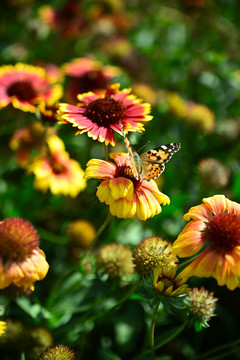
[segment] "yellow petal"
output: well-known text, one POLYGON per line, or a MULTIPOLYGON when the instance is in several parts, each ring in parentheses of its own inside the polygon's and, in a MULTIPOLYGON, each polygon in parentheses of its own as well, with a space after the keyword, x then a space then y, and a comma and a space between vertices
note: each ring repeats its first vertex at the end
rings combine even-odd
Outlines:
POLYGON ((111 191, 112 197, 116 200, 120 198, 125 198, 130 201, 131 201, 133 197, 134 187, 133 182, 127 178, 119 177, 120 178, 115 178, 110 180, 109 186, 111 191))

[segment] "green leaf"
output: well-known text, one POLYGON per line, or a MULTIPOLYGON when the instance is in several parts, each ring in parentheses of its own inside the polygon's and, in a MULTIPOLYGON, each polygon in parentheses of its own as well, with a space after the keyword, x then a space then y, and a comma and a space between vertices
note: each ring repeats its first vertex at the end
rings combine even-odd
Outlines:
POLYGON ((15 300, 19 307, 25 312, 33 318, 35 319, 41 316, 42 317, 46 319, 47 319, 51 318, 52 314, 45 308, 39 304, 35 303, 36 304, 32 304, 29 298, 24 297, 20 297, 15 300))

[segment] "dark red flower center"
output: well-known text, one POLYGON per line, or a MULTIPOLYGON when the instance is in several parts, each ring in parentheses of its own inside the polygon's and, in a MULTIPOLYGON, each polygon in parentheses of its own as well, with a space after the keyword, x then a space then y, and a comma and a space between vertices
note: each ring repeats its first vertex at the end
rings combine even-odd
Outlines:
POLYGON ((49 159, 49 164, 51 167, 54 174, 57 175, 63 174, 67 172, 67 168, 60 160, 60 159, 54 157, 54 156, 49 159))
POLYGON ((34 249, 38 248, 38 241, 39 237, 37 232, 31 224, 27 221, 23 219, 19 218, 10 218, 0 222, 0 252, 3 257, 5 263, 10 259, 21 261, 22 259, 27 258, 31 254, 34 249))
POLYGON ((89 91, 93 91, 93 92, 100 89, 106 89, 109 83, 108 79, 101 70, 97 70, 93 71, 89 71, 81 77, 73 76, 70 74, 68 75, 72 77, 68 92, 71 97, 75 102, 76 99, 78 94, 84 93, 89 91))
POLYGON ((136 188, 140 186, 141 182, 141 180, 137 180, 134 176, 132 170, 129 166, 125 165, 121 166, 118 166, 116 167, 115 178, 119 177, 123 177, 128 179, 132 181, 134 185, 134 188, 136 188))
POLYGON ((126 108, 125 107, 121 102, 117 101, 110 97, 105 97, 107 98, 103 98, 95 100, 89 103, 84 113, 84 115, 90 119, 99 126, 109 127, 112 124, 117 123, 124 118, 126 112, 126 108))
POLYGON ((103 72, 99 70, 100 71, 90 71, 80 78, 76 80, 81 86, 83 91, 81 92, 93 91, 97 89, 105 89, 108 85, 108 79, 104 74, 103 72))
POLYGON ((41 119, 44 122, 52 122, 56 123, 57 121, 57 115, 58 105, 54 104, 53 105, 49 105, 45 104, 45 107, 40 109, 41 119))
POLYGON ((178 289, 179 287, 178 283, 172 278, 166 275, 163 274, 158 277, 157 283, 161 282, 164 284, 164 288, 161 290, 160 291, 158 287, 156 287, 156 290, 161 294, 165 293, 164 294, 166 296, 170 296, 172 292, 178 289), (169 288, 172 287, 171 293, 170 294, 166 294, 165 291, 169 288))
POLYGON ((207 225, 206 229, 203 235, 207 240, 209 240, 217 251, 222 251, 226 253, 231 252, 234 247, 240 245, 240 216, 235 214, 221 213, 213 216, 207 225))
POLYGON ((34 99, 37 95, 37 94, 31 83, 28 81, 16 81, 8 87, 7 92, 8 96, 15 96, 21 100, 30 100, 34 99))

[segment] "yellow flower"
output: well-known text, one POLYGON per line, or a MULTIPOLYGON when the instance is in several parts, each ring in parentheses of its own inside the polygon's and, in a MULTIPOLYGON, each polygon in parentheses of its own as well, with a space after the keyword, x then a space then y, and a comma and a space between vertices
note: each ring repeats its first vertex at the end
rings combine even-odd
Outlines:
POLYGON ((0 321, 0 336, 5 333, 6 327, 6 322, 4 321, 0 321))
POLYGON ((96 230, 93 225, 89 222, 85 220, 77 220, 73 222, 68 226, 66 233, 72 243, 73 244, 80 247, 80 248, 85 249, 90 245, 94 238, 96 234, 96 230))
POLYGON ((40 156, 36 156, 32 164, 28 167, 28 171, 33 172, 35 176, 34 186, 38 190, 45 192, 49 189, 54 195, 58 194, 69 195, 73 197, 77 196, 79 192, 83 190, 86 186, 86 182, 83 177, 85 172, 81 168, 78 162, 69 158, 69 154, 65 151, 65 147, 63 141, 55 135, 53 135, 48 138, 46 142, 48 146, 48 154, 40 156))
POLYGON ((182 118, 186 116, 187 114, 187 106, 186 102, 179 94, 175 92, 172 92, 167 95, 167 101, 170 108, 170 111, 177 117, 182 118))
POLYGON ((138 96, 148 103, 149 103, 153 106, 156 106, 158 101, 157 96, 157 94, 154 88, 152 88, 149 84, 145 83, 139 82, 133 86, 133 92, 138 96))
POLYGON ((240 287, 240 205, 228 199, 223 195, 215 195, 211 197, 203 199, 203 204, 191 208, 188 213, 184 215, 184 219, 188 221, 193 218, 185 227, 179 235, 172 248, 173 253, 180 257, 186 257, 195 255, 205 246, 204 251, 198 255, 196 259, 179 274, 183 277, 197 276, 198 277, 208 277, 213 276, 217 281, 220 286, 226 285, 230 290, 234 290, 236 287, 240 287))
POLYGON ((87 249, 93 241, 96 234, 96 230, 94 226, 89 222, 86 220, 76 220, 70 224, 66 230, 66 234, 70 241, 70 255, 73 260, 78 260, 80 257, 84 249, 87 249))
POLYGON ((179 276, 175 277, 177 268, 177 266, 170 268, 166 265, 165 267, 161 267, 154 269, 153 276, 154 274, 153 285, 153 286, 157 292, 161 295, 163 295, 166 297, 174 297, 185 294, 189 291, 188 285, 186 284, 185 284, 188 278, 187 277, 183 278, 184 277, 177 275, 179 276))
POLYGON ((25 290, 29 289, 34 291, 34 282, 43 279, 48 272, 49 266, 46 260, 44 252, 38 247, 39 243, 39 237, 37 232, 32 225, 32 224, 25 220, 20 218, 9 218, 0 222, 0 289, 3 289, 14 283, 17 287, 24 287, 25 290))
POLYGON ((157 186, 154 180, 148 181, 140 179, 136 180, 128 163, 128 156, 124 153, 113 153, 111 156, 117 164, 97 159, 93 159, 88 162, 85 174, 85 179, 94 178, 105 180, 98 186, 97 195, 100 201, 105 203, 110 206, 110 210, 111 214, 120 218, 132 218, 136 215, 141 220, 145 220, 158 214, 162 211, 160 204, 166 205, 170 203, 170 199, 158 190, 157 186))
POLYGON ((171 112, 176 116, 183 120, 183 121, 197 130, 206 132, 207 133, 211 133, 215 126, 215 116, 213 112, 209 108, 204 105, 195 103, 191 101, 186 100, 176 93, 169 93, 167 96, 167 101, 171 112))

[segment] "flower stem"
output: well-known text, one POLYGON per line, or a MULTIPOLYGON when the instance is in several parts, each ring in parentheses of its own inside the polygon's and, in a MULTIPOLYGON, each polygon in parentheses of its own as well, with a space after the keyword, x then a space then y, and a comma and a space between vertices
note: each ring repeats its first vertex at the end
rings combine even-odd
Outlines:
MULTIPOLYGON (((154 347, 154 350, 156 350, 164 345, 175 338, 177 336, 183 331, 188 323, 189 322, 186 322, 176 329, 177 330, 171 331, 171 334, 159 343, 154 347)), ((151 351, 153 349, 149 349, 145 351, 133 358, 133 360, 137 360, 147 356, 151 351)))
POLYGON ((150 339, 151 355, 151 359, 154 360, 155 358, 154 340, 154 336, 155 324, 157 313, 160 303, 160 300, 155 307, 153 313, 153 315, 151 323, 150 332, 150 339))
POLYGON ((110 212, 109 212, 104 222, 100 227, 97 232, 90 246, 88 247, 87 252, 93 248, 95 246, 98 239, 109 223, 112 218, 112 216, 110 212))

